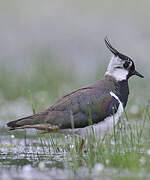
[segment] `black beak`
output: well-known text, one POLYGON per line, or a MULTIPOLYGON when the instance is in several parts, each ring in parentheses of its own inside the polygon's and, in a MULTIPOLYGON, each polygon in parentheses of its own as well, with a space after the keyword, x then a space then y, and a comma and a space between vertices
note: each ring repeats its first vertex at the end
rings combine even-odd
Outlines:
POLYGON ((133 75, 136 75, 142 78, 144 78, 144 76, 137 71, 135 70, 133 73, 133 75))

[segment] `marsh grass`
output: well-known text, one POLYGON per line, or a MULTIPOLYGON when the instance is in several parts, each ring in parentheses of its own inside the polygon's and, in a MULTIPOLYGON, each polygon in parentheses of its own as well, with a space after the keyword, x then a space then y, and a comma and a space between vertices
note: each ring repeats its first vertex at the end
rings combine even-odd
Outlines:
POLYGON ((64 161, 67 167, 72 169, 75 173, 80 167, 85 167, 89 169, 90 173, 95 164, 99 163, 103 164, 105 168, 109 168, 126 169, 137 172, 143 168, 148 171, 150 168, 146 165, 150 164, 150 157, 145 148, 145 139, 144 139, 146 127, 145 124, 150 121, 149 117, 148 106, 143 109, 143 113, 141 116, 141 120, 137 122, 131 122, 127 116, 126 111, 120 119, 116 126, 114 126, 113 134, 106 134, 103 138, 99 139, 95 138, 94 134, 86 138, 86 142, 83 150, 81 154, 79 153, 79 149, 81 142, 81 138, 74 136, 66 136, 50 134, 46 135, 40 135, 39 137, 41 141, 41 145, 43 150, 43 154, 47 155, 45 154, 45 148, 49 150, 49 157, 52 156, 51 151, 56 154, 61 153, 64 161))
MULTIPOLYGON (((79 153, 79 150, 82 139, 76 136, 67 136, 56 134, 41 134, 37 132, 36 136, 39 140, 39 143, 33 145, 33 153, 36 145, 41 147, 42 151, 35 155, 38 159, 39 162, 45 160, 54 161, 55 156, 59 156, 65 167, 70 169, 74 172, 78 171, 79 167, 84 167, 88 168, 89 172, 92 173, 92 170, 95 165, 96 164, 100 163, 104 165, 104 168, 115 168, 120 170, 127 169, 132 172, 137 172, 144 169, 145 171, 149 171, 150 159, 150 155, 146 153, 150 146, 150 142, 149 145, 146 141, 150 135, 149 131, 145 125, 150 123, 149 104, 143 108, 141 108, 140 113, 138 120, 131 120, 128 116, 126 110, 124 113, 117 124, 118 125, 114 125, 113 130, 111 134, 105 134, 100 140, 95 137, 94 130, 92 135, 87 136, 82 153, 79 153), (147 136, 147 138, 144 137, 147 136)), ((33 99, 31 91, 29 94, 29 99, 32 110, 34 115, 36 112, 36 107, 33 99)), ((25 130, 24 138, 26 149, 26 156, 29 151, 28 146, 26 141, 27 135, 25 130)), ((89 109, 89 125, 92 125, 92 120, 90 106, 89 109)), ((73 120, 71 117, 72 123, 72 128, 74 128, 73 120)), ((31 159, 35 159, 31 155, 31 159)))
POLYGON ((137 121, 128 118, 126 111, 122 116, 112 132, 112 134, 106 134, 103 138, 99 139, 95 138, 94 134, 87 137, 82 153, 79 153, 79 148, 82 141, 80 137, 67 135, 67 136, 56 134, 41 134, 38 132, 31 135, 26 132, 17 133, 15 137, 21 133, 20 139, 26 139, 23 147, 25 152, 14 154, 13 149, 19 152, 22 145, 16 144, 12 141, 10 146, 6 147, 1 147, 9 149, 7 154, 6 152, 5 162, 1 161, 4 166, 14 166, 14 165, 18 167, 30 164, 34 168, 38 167, 41 162, 45 162, 46 166, 49 170, 54 167, 57 167, 63 169, 70 169, 76 176, 83 168, 83 167, 87 169, 89 173, 89 178, 94 177, 93 172, 94 167, 99 164, 103 165, 101 169, 96 169, 98 172, 98 176, 105 174, 105 177, 112 177, 111 173, 112 171, 114 179, 119 179, 123 173, 125 177, 133 174, 139 176, 139 173, 144 173, 143 176, 149 174, 150 166, 150 157, 149 153, 150 145, 150 141, 146 141, 150 138, 149 134, 149 130, 147 125, 150 123, 149 114, 149 106, 142 109, 142 113, 137 121), (117 174, 113 173, 114 169, 119 173, 117 174), (128 170, 128 175, 125 170, 128 170), (24 158, 20 158, 21 155, 24 158))
MULTIPOLYGON (((119 172, 123 172, 127 170, 136 174, 142 172, 149 174, 150 166, 150 116, 149 111, 150 107, 149 103, 145 106, 140 104, 139 111, 135 114, 131 114, 129 110, 132 105, 136 105, 136 101, 130 101, 127 110, 120 119, 118 123, 114 128, 111 134, 105 134, 103 138, 99 139, 96 139, 94 134, 87 137, 82 153, 79 153, 79 149, 82 139, 76 136, 53 134, 42 134, 30 130, 10 132, 8 134, 7 129, 1 128, 1 137, 8 137, 8 143, 3 144, 4 141, 0 140, 0 161, 1 167, 22 167, 29 164, 34 168, 38 168, 38 164, 43 161, 46 162, 46 167, 49 168, 58 167, 64 169, 69 169, 73 172, 76 173, 84 167, 92 174, 93 172, 93 168, 98 164, 102 164, 102 171, 111 172, 113 168, 119 172), (16 137, 14 139, 10 139, 11 133, 16 137)), ((47 107, 65 92, 68 87, 64 87, 65 82, 71 90, 80 86, 75 80, 73 76, 70 76, 70 72, 61 72, 52 64, 48 65, 44 63, 38 67, 36 71, 31 76, 29 80, 15 75, 11 77, 9 73, 0 70, 0 82, 2 86, 2 91, 6 99, 11 101, 24 95, 24 97, 29 103, 32 110, 33 114, 47 107), (48 92, 50 95, 39 92, 48 92)), ((91 111, 89 107, 89 124, 92 124, 91 111)), ((72 122, 72 128, 74 128, 74 124, 72 122)), ((133 99, 134 95, 131 99, 133 99)))

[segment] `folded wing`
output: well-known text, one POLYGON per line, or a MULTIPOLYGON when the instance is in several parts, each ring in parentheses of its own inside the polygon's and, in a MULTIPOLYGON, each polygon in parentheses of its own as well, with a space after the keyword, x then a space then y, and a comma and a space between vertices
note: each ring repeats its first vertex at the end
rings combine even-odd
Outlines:
POLYGON ((98 88, 94 87, 86 87, 77 90, 63 97, 45 111, 37 114, 14 121, 12 121, 7 124, 12 130, 18 128, 35 128, 41 130, 46 130, 50 132, 50 131, 58 129, 75 128, 82 128, 91 124, 95 124, 100 122, 104 120, 107 116, 110 116, 114 114, 117 110, 119 106, 119 101, 110 95, 109 91, 104 92, 104 91, 98 88))

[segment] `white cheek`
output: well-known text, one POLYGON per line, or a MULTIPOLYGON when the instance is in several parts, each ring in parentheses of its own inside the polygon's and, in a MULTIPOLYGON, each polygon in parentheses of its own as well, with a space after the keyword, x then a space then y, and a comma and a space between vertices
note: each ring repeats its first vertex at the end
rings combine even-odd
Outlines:
POLYGON ((127 79, 128 71, 129 70, 124 69, 123 66, 123 62, 120 58, 116 57, 113 55, 111 59, 106 72, 105 75, 109 75, 112 76, 118 81, 126 80, 127 79), (119 69, 120 68, 116 68, 117 66, 119 67, 123 67, 119 69))
POLYGON ((113 71, 111 75, 118 81, 126 80, 127 79, 128 71, 124 69, 115 69, 117 70, 113 71))

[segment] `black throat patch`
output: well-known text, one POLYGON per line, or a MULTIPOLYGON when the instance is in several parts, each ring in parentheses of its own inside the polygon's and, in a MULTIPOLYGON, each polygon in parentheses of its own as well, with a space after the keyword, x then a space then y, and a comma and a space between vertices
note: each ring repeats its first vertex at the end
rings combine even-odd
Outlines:
POLYGON ((129 91, 128 80, 121 80, 123 81, 118 81, 117 84, 117 94, 120 100, 123 104, 123 107, 125 107, 127 103, 128 99, 129 91))

